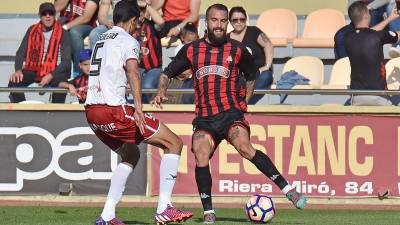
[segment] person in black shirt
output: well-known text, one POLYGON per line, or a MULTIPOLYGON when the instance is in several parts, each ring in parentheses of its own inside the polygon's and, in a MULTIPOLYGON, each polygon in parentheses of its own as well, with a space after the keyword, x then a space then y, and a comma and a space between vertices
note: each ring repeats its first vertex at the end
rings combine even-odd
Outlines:
MULTIPOLYGON (((383 45, 389 43, 395 43, 399 40, 399 36, 396 32, 388 31, 378 31, 368 28, 371 16, 365 4, 361 2, 356 2, 349 6, 348 12, 350 19, 354 25, 355 29, 347 34, 345 38, 345 48, 350 60, 351 70, 351 80, 350 89, 379 90, 385 90, 387 89, 385 68, 383 50, 383 45)), ((391 101, 387 97, 371 96, 361 96, 360 95, 352 97, 352 105, 392 105, 391 101)))
MULTIPOLYGON (((351 23, 339 29, 335 34, 334 39, 334 47, 335 59, 343 58, 348 56, 345 47, 345 39, 346 35, 352 31, 354 32, 354 25, 351 23)), ((400 20, 397 20, 398 16, 394 8, 388 14, 387 18, 381 21, 376 18, 371 20, 369 25, 371 29, 378 31, 384 30, 389 25, 389 30, 396 31, 400 20)), ((391 47, 388 52, 391 57, 398 57, 400 51, 395 48, 391 47)), ((376 11, 370 9, 369 11, 372 17, 376 16, 376 11)))
MULTIPOLYGON (((238 6, 232 8, 229 12, 229 20, 233 27, 233 31, 228 34, 228 37, 238 41, 242 43, 252 55, 254 61, 260 72, 260 76, 256 79, 255 84, 255 89, 265 89, 269 88, 273 81, 272 65, 273 57, 273 46, 271 42, 264 32, 261 31, 258 27, 254 26, 247 26, 246 23, 247 18, 247 14, 244 8, 238 6)), ((264 95, 254 95, 249 102, 249 104, 256 104, 264 95)))
POLYGON ((214 223, 216 219, 211 199, 211 193, 212 179, 209 167, 209 161, 221 141, 225 139, 234 146, 240 155, 252 162, 255 166, 275 183, 295 206, 300 209, 304 208, 306 203, 306 197, 295 190, 278 171, 268 156, 259 150, 254 149, 250 141, 250 132, 249 125, 244 117, 247 107, 247 103, 251 98, 254 88, 254 81, 259 74, 258 70, 251 55, 240 42, 227 38, 226 31, 228 23, 228 10, 226 6, 221 4, 214 4, 207 9, 206 14, 207 36, 184 46, 164 71, 160 78, 157 94, 151 103, 157 107, 167 100, 166 93, 169 78, 175 77, 190 68, 193 72, 193 76, 195 93, 196 117, 193 121, 194 131, 192 138, 192 147, 196 160, 195 177, 204 211, 204 223, 214 223), (246 89, 242 88, 242 78, 246 78, 246 89))

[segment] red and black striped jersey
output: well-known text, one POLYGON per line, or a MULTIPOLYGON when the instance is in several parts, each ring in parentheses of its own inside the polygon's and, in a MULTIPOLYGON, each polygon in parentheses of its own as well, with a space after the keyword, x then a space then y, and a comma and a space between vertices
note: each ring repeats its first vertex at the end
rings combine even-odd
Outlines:
POLYGON ((78 99, 79 101, 79 103, 84 103, 86 99, 87 94, 88 80, 88 76, 81 74, 81 75, 75 78, 68 83, 70 83, 76 88, 78 93, 78 94, 82 97, 78 99))
POLYGON ((193 74, 195 94, 196 114, 199 117, 208 117, 228 110, 234 108, 243 111, 247 111, 247 105, 245 101, 244 83, 244 79, 249 81, 255 80, 259 73, 257 68, 250 54, 240 42, 229 39, 223 44, 219 46, 211 45, 204 38, 186 45, 182 48, 174 59, 164 71, 164 74, 171 78, 180 74, 187 69, 191 69, 193 74))
POLYGON ((96 12, 95 12, 90 21, 91 22, 87 23, 93 27, 96 27, 97 15, 98 15, 99 5, 100 0, 69 0, 69 1, 66 7, 60 13, 60 17, 65 18, 61 20, 63 23, 67 23, 73 20, 82 15, 83 15, 85 8, 86 2, 90 1, 94 2, 97 6, 96 12))
POLYGON ((162 50, 161 41, 154 27, 154 23, 146 19, 143 23, 139 32, 140 32, 138 38, 141 48, 141 58, 140 67, 147 71, 154 68, 160 68, 162 65, 162 50))

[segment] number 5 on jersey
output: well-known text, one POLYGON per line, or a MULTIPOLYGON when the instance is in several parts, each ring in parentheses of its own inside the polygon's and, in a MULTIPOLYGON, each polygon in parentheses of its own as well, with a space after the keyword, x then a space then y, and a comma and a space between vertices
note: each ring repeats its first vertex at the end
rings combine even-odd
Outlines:
POLYGON ((104 42, 97 42, 94 48, 90 68, 90 76, 99 76, 101 67, 102 57, 102 53, 101 49, 104 45, 104 42))

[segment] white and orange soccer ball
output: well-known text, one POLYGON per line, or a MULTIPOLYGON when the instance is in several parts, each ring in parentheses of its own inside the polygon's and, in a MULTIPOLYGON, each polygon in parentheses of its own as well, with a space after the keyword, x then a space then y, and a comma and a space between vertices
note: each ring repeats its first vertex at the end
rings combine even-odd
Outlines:
POLYGON ((255 223, 266 223, 270 222, 273 218, 275 214, 275 207, 274 203, 270 197, 266 195, 256 194, 252 196, 251 197, 245 207, 245 211, 247 216, 249 220, 255 223))

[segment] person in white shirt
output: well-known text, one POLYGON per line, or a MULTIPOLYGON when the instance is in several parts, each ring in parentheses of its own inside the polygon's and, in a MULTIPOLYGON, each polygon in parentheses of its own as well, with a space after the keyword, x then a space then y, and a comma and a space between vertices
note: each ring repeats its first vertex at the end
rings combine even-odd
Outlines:
POLYGON ((182 145, 182 140, 162 123, 149 114, 144 114, 142 110, 139 68, 139 44, 132 36, 136 29, 140 14, 137 4, 133 4, 137 0, 123 0, 116 4, 113 15, 113 21, 115 26, 101 36, 94 46, 91 62, 87 98, 85 104, 85 110, 88 123, 99 139, 121 156, 122 160, 113 173, 107 198, 102 214, 95 222, 96 225, 125 225, 115 215, 115 208, 121 197, 128 177, 136 164, 139 156, 137 145, 142 142, 154 145, 164 149, 160 167, 160 189, 159 200, 155 220, 156 224, 165 224, 171 222, 183 221, 192 217, 193 213, 189 211, 182 211, 173 207, 171 203, 171 196, 177 173, 182 145), (135 107, 127 105, 125 98, 126 87, 129 82, 135 102, 135 107))

